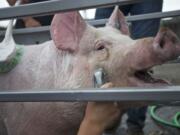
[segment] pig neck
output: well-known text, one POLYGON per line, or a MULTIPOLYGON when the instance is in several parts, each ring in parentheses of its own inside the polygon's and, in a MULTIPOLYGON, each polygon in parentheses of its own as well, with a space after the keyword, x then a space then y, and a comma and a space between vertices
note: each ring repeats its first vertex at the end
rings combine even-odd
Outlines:
POLYGON ((38 88, 53 88, 57 89, 62 88, 68 89, 75 88, 84 88, 91 87, 93 86, 92 79, 92 75, 89 68, 86 67, 87 63, 86 58, 81 57, 81 56, 57 49, 53 43, 45 47, 41 53, 40 59, 38 65, 38 71, 37 82, 35 86, 38 88))

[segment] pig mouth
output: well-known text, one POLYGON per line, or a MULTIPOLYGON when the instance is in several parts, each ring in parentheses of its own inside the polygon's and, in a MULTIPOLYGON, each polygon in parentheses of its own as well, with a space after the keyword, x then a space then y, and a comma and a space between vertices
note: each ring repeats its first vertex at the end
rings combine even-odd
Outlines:
POLYGON ((153 73, 152 70, 138 70, 140 71, 136 71, 134 74, 134 76, 139 83, 144 86, 149 86, 154 85, 152 86, 156 85, 160 86, 165 85, 170 85, 170 83, 166 80, 153 77, 153 73))

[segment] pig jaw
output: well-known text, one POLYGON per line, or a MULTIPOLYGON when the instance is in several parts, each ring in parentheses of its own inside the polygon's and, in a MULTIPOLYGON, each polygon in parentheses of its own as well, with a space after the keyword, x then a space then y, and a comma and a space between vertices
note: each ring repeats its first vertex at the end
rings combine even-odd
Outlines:
POLYGON ((130 59, 131 67, 134 71, 133 73, 132 71, 132 77, 129 79, 131 84, 133 85, 149 87, 150 86, 158 86, 167 85, 171 84, 167 81, 160 79, 156 79, 152 77, 150 72, 148 70, 152 67, 158 65, 163 64, 168 61, 176 59, 180 54, 180 45, 179 40, 175 34, 171 31, 168 29, 164 28, 160 29, 160 30, 155 38, 150 38, 140 39, 136 44, 132 50, 131 55, 133 58, 131 61, 130 59))

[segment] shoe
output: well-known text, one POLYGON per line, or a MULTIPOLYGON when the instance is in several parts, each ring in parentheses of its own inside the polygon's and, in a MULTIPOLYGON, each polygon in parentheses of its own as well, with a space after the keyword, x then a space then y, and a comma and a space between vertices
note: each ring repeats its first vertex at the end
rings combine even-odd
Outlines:
POLYGON ((144 132, 141 130, 129 130, 128 128, 126 135, 144 135, 144 132))

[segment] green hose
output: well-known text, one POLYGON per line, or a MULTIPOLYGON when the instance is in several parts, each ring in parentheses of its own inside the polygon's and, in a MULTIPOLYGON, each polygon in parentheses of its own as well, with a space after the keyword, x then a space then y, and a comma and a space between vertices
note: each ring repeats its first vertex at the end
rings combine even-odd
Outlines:
POLYGON ((172 122, 170 122, 166 121, 159 117, 155 114, 156 110, 160 108, 160 106, 151 106, 149 110, 150 110, 150 116, 156 121, 161 124, 173 127, 180 129, 180 112, 177 112, 172 119, 172 122))

